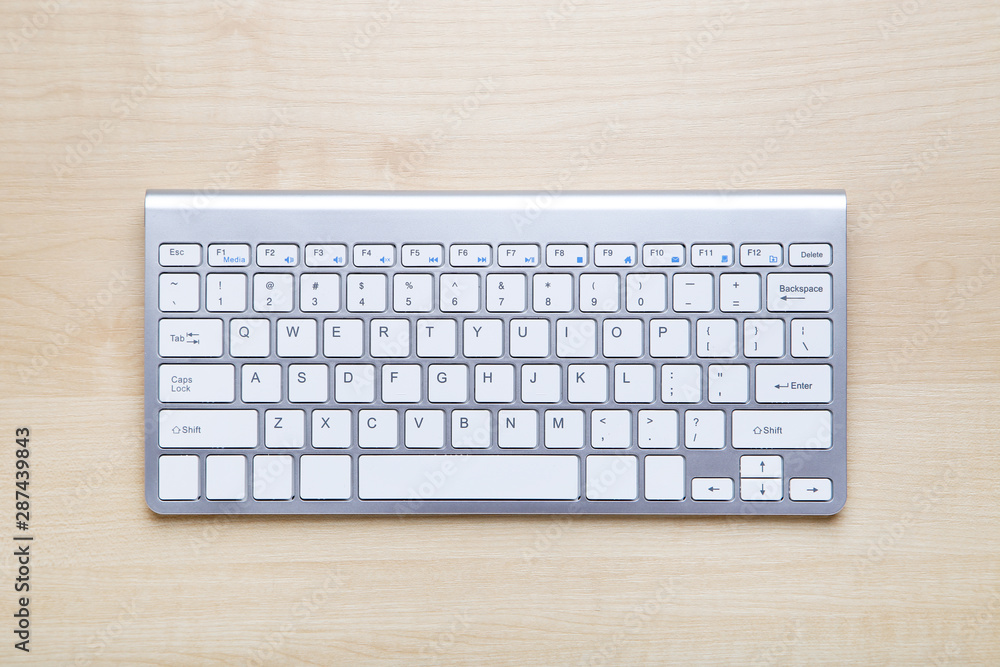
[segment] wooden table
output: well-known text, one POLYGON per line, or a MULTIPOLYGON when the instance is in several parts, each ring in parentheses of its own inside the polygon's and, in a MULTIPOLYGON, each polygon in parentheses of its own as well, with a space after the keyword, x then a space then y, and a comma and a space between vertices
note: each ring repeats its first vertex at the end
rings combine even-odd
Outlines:
POLYGON ((0 6, 0 235, 2 523, 0 662, 84 664, 604 665, 667 664, 1000 664, 1000 312, 1000 14, 996 1, 846 0, 837 3, 719 2, 358 2, 8 0, 0 6), (143 194, 146 188, 341 189, 713 189, 720 188, 845 188, 849 199, 849 497, 846 509, 833 519, 470 517, 438 518, 161 518, 143 502, 142 289, 143 194), (30 534, 30 656, 15 649, 15 535, 30 534), (15 428, 31 428, 30 531, 14 529, 15 428))

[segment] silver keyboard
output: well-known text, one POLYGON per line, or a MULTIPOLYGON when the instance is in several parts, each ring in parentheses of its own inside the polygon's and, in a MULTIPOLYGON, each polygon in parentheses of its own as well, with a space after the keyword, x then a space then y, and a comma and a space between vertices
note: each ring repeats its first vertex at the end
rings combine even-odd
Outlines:
POLYGON ((145 371, 147 504, 158 513, 406 514, 473 513, 692 514, 835 514, 846 501, 846 194, 840 191, 689 193, 366 193, 149 191, 146 196, 145 371))

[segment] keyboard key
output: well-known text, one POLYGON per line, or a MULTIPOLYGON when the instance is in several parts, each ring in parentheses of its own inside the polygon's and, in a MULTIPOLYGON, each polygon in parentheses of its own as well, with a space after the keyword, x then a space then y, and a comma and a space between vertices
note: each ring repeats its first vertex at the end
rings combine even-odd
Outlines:
POLYGON ((159 356, 164 357, 184 357, 188 358, 203 357, 218 357, 222 355, 222 319, 160 319, 159 324, 159 356))
POLYGON ((650 356, 661 358, 682 358, 690 355, 690 322, 685 319, 652 319, 649 324, 650 338, 650 356))
POLYGON ((183 410, 164 409, 159 412, 158 444, 162 448, 252 448, 258 445, 257 410, 219 410, 213 409, 183 410))
POLYGON ((550 327, 548 319, 511 319, 510 324, 510 356, 517 358, 540 358, 549 356, 549 331, 550 327))
POLYGON ((782 478, 783 473, 782 456, 767 455, 769 456, 740 456, 740 476, 751 478, 782 478))
POLYGON ((190 455, 167 455, 158 457, 158 497, 162 500, 197 500, 199 496, 199 457, 190 455))
POLYGON ((584 412, 580 410, 546 410, 544 417, 545 447, 553 449, 578 449, 584 447, 584 412))
POLYGON ((643 355, 643 321, 636 319, 605 319, 603 323, 603 356, 614 358, 636 358, 643 355))
POLYGON ((454 244, 450 246, 450 264, 454 267, 468 267, 475 266, 486 267, 491 265, 492 261, 492 250, 491 246, 484 244, 454 244))
POLYGON ((305 246, 305 264, 310 267, 341 267, 346 265, 347 261, 347 247, 343 244, 311 244, 305 246))
POLYGON ((351 498, 352 492, 351 457, 342 455, 304 455, 299 458, 300 466, 300 479, 299 496, 305 500, 345 500, 351 498))
POLYGON ((321 409, 312 411, 311 444, 313 448, 337 448, 344 449, 350 447, 353 441, 352 420, 352 414, 350 410, 329 410, 321 409))
POLYGON ((729 501, 733 499, 734 495, 734 484, 732 478, 692 478, 692 498, 697 501, 729 501))
POLYGON ((534 311, 542 313, 551 312, 568 312, 573 309, 572 290, 572 274, 534 274, 533 279, 533 298, 532 305, 534 311))
POLYGON ((312 357, 317 355, 317 324, 315 320, 309 319, 279 319, 276 323, 276 349, 278 357, 312 357))
POLYGON ((174 244, 161 244, 159 247, 159 265, 165 267, 192 267, 199 266, 201 262, 201 244, 184 244, 176 243, 174 244))
POLYGON ((206 497, 210 500, 228 500, 237 501, 246 499, 247 490, 246 473, 246 457, 239 455, 212 455, 206 457, 206 497))
POLYGON ((292 310, 294 304, 293 295, 293 287, 294 277, 290 274, 259 274, 254 274, 253 283, 253 300, 254 310, 258 312, 288 312, 292 310))
POLYGON ((358 244, 354 246, 353 255, 353 260, 354 266, 361 268, 368 267, 392 267, 395 263, 395 246, 390 244, 358 244))
POLYGON ((429 274, 396 274, 393 278, 393 310, 400 313, 409 312, 428 312, 432 310, 433 304, 433 276, 429 274))
POLYGON ((781 479, 740 479, 740 496, 743 501, 780 501, 783 497, 783 487, 781 479))
POLYGON ((628 449, 631 445, 631 412, 627 410, 592 410, 591 415, 591 446, 596 449, 628 449))
POLYGON ((584 312, 615 312, 620 308, 619 297, 619 276, 615 274, 580 274, 580 310, 584 312))
POLYGON ((694 244, 691 248, 691 265, 698 267, 721 267, 730 266, 734 263, 733 246, 730 244, 694 244))
POLYGON ((832 248, 830 244, 822 243, 814 243, 810 244, 791 244, 789 247, 789 264, 792 266, 830 266, 832 263, 832 248))
POLYGON ((290 267, 298 265, 298 246, 293 244, 258 244, 256 257, 258 266, 263 267, 273 267, 277 266, 290 267))
POLYGON ((405 414, 405 433, 404 440, 406 448, 444 448, 444 418, 445 414, 443 410, 407 410, 405 414))
POLYGON ((596 356, 596 321, 588 319, 561 319, 556 322, 557 357, 566 358, 590 358, 596 356))
POLYGON ((329 367, 324 364, 290 364, 288 368, 288 400, 292 403, 327 403, 329 395, 329 367))
POLYGON ((806 273, 798 274, 770 273, 767 277, 767 309, 772 312, 826 312, 832 309, 832 278, 830 274, 822 273, 806 273))
POLYGON ((525 309, 526 295, 526 277, 522 274, 487 274, 486 279, 486 309, 491 312, 521 312, 525 309))
POLYGON ((360 357, 363 353, 363 321, 359 319, 325 319, 324 324, 324 357, 360 357))
POLYGON ((698 319, 697 324, 697 356, 704 358, 728 358, 735 357, 737 353, 737 320, 725 319, 698 319))
POLYGON ((264 417, 265 427, 264 445, 268 448, 301 448, 305 446, 305 412, 301 410, 267 410, 264 417))
POLYGON ((194 312, 198 310, 200 305, 199 293, 200 285, 200 276, 196 274, 162 273, 159 279, 159 310, 166 312, 194 312))
POLYGON ((428 367, 428 400, 433 403, 466 403, 469 399, 468 376, 468 367, 463 364, 433 364, 428 367))
POLYGON ((578 457, 553 455, 488 455, 468 456, 446 455, 411 455, 369 455, 359 457, 359 496, 364 499, 436 501, 441 500, 575 500, 580 498, 578 457))
POLYGON ((677 312, 711 312, 714 307, 713 284, 713 276, 709 274, 674 274, 673 281, 673 309, 677 312))
POLYGON ((777 358, 784 355, 784 321, 779 319, 745 319, 744 324, 744 356, 751 358, 777 358))
POLYGON ((241 370, 241 400, 246 403, 276 403, 280 401, 282 396, 282 367, 277 364, 244 364, 241 370))
POLYGON ((247 309, 247 277, 242 274, 207 274, 206 279, 206 310, 213 312, 241 312, 247 309))
POLYGON ((234 357, 266 357, 270 352, 270 322, 266 319, 231 319, 230 324, 230 355, 234 357))
MULTIPOLYGON (((416 334, 417 356, 424 358, 450 358, 456 356, 456 320, 446 319, 421 319, 416 322, 416 334)), ((470 320, 466 320, 466 325, 469 325, 470 320)), ((482 331, 482 325, 478 328, 482 331)), ((500 356, 499 352, 494 356, 500 356)))
POLYGON ((410 356, 410 321, 405 319, 371 319, 370 324, 370 344, 369 348, 371 357, 379 357, 400 358, 410 356))
POLYGON ((772 244, 742 244, 740 247, 740 265, 747 267, 770 266, 781 266, 783 254, 781 244, 774 243, 772 244))
POLYGON ((384 274, 348 274, 347 279, 347 310, 351 312, 384 312, 386 308, 386 300, 387 280, 384 274))
POLYGON ((404 267, 435 267, 443 265, 443 247, 439 244, 403 244, 402 249, 401 262, 404 267))
POLYGON ((827 410, 733 410, 732 415, 732 447, 739 449, 828 449, 832 446, 831 413, 827 410))
POLYGON ((774 365, 760 364, 755 368, 756 388, 755 395, 758 403, 829 403, 832 399, 832 367, 828 365, 786 364, 774 365))
POLYGON ((830 501, 833 497, 833 492, 832 481, 827 478, 792 478, 789 484, 789 496, 792 501, 830 501))
POLYGON ((474 376, 475 388, 475 401, 481 403, 508 403, 514 401, 514 366, 509 364, 478 364, 475 368, 474 376))
POLYGON ((453 448, 471 449, 481 449, 488 448, 491 443, 491 412, 487 410, 453 410, 452 415, 451 431, 452 435, 451 443, 453 448))
POLYGON ((697 365, 662 365, 661 370, 661 400, 665 403, 697 403, 701 401, 702 387, 702 367, 697 365))
POLYGON ((793 319, 790 324, 791 336, 791 356, 799 358, 823 358, 832 356, 833 350, 832 343, 833 333, 831 320, 823 319, 793 319))
POLYGON ((604 403, 608 398, 608 371, 607 366, 600 364, 570 364, 568 368, 568 387, 567 392, 568 400, 573 403, 604 403))
POLYGON ((643 448, 651 448, 655 449, 664 448, 672 449, 678 446, 677 433, 678 429, 677 412, 673 410, 640 410, 637 415, 638 423, 638 447, 643 448))
POLYGON ((498 447, 506 449, 530 449, 538 446, 538 413, 533 410, 500 410, 497 417, 498 425, 498 447))
POLYGON ((335 378, 334 382, 335 394, 335 402, 340 403, 372 403, 375 398, 375 366, 368 364, 338 364, 335 368, 335 378))
POLYGON ((159 398, 162 403, 231 403, 235 397, 235 367, 230 364, 164 364, 159 367, 159 398))
POLYGON ((538 245, 532 244, 507 244, 499 246, 497 258, 498 264, 503 267, 533 267, 538 265, 539 261, 539 249, 538 245))
POLYGON ((591 500, 634 500, 637 496, 638 481, 637 476, 637 456, 587 456, 586 461, 586 469, 587 481, 586 490, 587 498, 591 500))
POLYGON ((336 274, 304 274, 300 275, 300 309, 304 312, 337 312, 340 308, 340 276, 336 274))
POLYGON ((562 367, 555 364, 523 364, 521 368, 521 400, 525 403, 558 403, 561 399, 562 373, 562 367))
POLYGON ((359 410, 358 415, 358 446, 362 448, 395 448, 398 444, 399 427, 398 422, 398 412, 394 410, 359 410))
POLYGON ((686 410, 685 415, 685 446, 690 449, 722 449, 725 445, 725 412, 721 410, 686 410))
POLYGON ((652 403, 655 399, 655 367, 648 364, 620 364, 615 366, 614 374, 615 398, 616 403, 652 403))
POLYGON ((479 310, 480 306, 479 276, 475 274, 440 274, 440 310, 444 312, 475 312, 479 310))
POLYGON ((594 262, 596 266, 605 267, 626 267, 633 266, 637 263, 636 247, 631 244, 599 244, 595 247, 594 258, 594 262))
POLYGON ((646 456, 644 460, 645 470, 645 498, 649 500, 682 500, 686 497, 685 488, 685 471, 684 456, 646 456))
POLYGON ((222 266, 231 266, 238 267, 247 266, 250 264, 251 252, 249 244, 212 244, 208 246, 208 264, 213 267, 222 266))
POLYGON ((648 267, 677 266, 682 266, 685 262, 685 249, 683 245, 675 244, 647 244, 643 246, 643 264, 648 267))
POLYGON ((253 457, 253 473, 252 492, 255 500, 290 500, 293 496, 293 467, 294 457, 286 455, 259 455, 253 457))
POLYGON ((708 370, 708 399, 710 403, 746 403, 749 399, 749 367, 745 365, 709 365, 708 370))
POLYGON ((550 244, 546 246, 546 264, 551 267, 585 266, 588 262, 588 246, 584 244, 550 244))
POLYGON ((666 278, 664 274, 628 274, 625 281, 626 287, 626 309, 631 312, 661 312, 666 310, 666 278))
POLYGON ((756 312, 760 310, 761 298, 761 287, 760 276, 756 274, 723 274, 720 278, 720 309, 724 312, 756 312))

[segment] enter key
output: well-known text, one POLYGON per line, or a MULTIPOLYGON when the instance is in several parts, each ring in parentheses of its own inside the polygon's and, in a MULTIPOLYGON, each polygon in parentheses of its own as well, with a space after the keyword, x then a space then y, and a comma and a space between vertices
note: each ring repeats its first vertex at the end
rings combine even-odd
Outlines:
POLYGON ((832 399, 832 368, 828 365, 757 365, 756 370, 756 399, 758 403, 829 403, 832 399))

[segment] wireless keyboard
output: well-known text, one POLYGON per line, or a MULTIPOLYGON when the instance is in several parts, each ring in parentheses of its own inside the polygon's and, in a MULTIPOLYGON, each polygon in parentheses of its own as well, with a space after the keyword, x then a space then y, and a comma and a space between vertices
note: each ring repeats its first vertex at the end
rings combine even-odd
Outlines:
POLYGON ((846 500, 846 195, 841 191, 686 193, 312 193, 149 191, 146 197, 145 369, 147 504, 159 514, 405 514, 471 513, 691 514, 835 514, 846 500))

